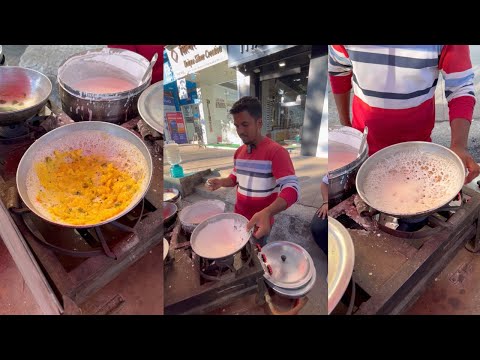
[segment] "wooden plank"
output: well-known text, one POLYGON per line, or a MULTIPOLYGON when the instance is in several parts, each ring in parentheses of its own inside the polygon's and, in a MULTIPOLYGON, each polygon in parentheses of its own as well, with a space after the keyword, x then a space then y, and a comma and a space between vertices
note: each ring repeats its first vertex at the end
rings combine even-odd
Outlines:
MULTIPOLYGON (((99 264, 89 276, 80 282, 80 280, 84 276, 77 276, 75 273, 80 270, 75 269, 70 273, 72 277, 78 279, 76 285, 72 292, 72 299, 76 304, 80 305, 84 302, 93 294, 118 276, 121 272, 129 267, 139 260, 151 250, 158 245, 163 243, 163 232, 156 235, 152 235, 148 238, 142 236, 142 230, 138 230, 140 239, 136 245, 130 250, 124 253, 116 260, 109 259, 103 262, 99 262, 99 264)), ((96 260, 93 257, 86 261, 96 260)), ((148 216, 143 222, 149 221, 148 216)))
POLYGON ((34 297, 42 312, 47 315, 58 315, 63 313, 63 309, 36 261, 28 246, 4 205, 0 200, 0 236, 3 240, 7 248, 34 297))
MULTIPOLYGON (((370 293, 371 298, 360 306, 359 311, 355 314, 395 314, 400 313, 407 309, 426 287, 431 279, 442 270, 458 251, 460 247, 476 234, 478 218, 480 207, 480 195, 465 193, 473 197, 445 223, 445 229, 438 234, 429 238, 418 251, 415 251, 395 274, 379 286, 375 286, 377 290, 370 293)), ((391 251, 385 255, 386 259, 391 251)))

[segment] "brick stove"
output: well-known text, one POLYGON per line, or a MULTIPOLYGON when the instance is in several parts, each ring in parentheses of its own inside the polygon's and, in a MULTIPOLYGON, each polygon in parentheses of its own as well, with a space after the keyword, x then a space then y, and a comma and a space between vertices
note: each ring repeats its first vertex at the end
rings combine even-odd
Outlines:
MULTIPOLYGON (((79 313, 79 307, 87 303, 90 297, 162 242, 163 227, 161 214, 162 208, 163 169, 162 164, 162 136, 153 131, 138 117, 120 125, 132 131, 144 140, 151 153, 153 162, 153 173, 150 187, 144 198, 136 208, 118 220, 99 227, 87 229, 71 229, 48 223, 26 209, 22 205, 16 188, 15 175, 18 164, 23 154, 36 138, 57 127, 73 122, 65 113, 51 103, 47 104, 40 114, 17 125, 0 127, 0 194, 4 202, 0 202, 0 233, 17 265, 37 301, 45 313, 61 313, 70 314, 79 313)), ((112 311, 109 307, 116 305, 110 304, 102 308, 105 314, 112 311)))
POLYGON ((452 210, 431 215, 422 222, 399 225, 398 220, 381 214, 371 216, 357 194, 353 195, 330 209, 329 215, 341 222, 348 230, 352 238, 355 250, 355 261, 352 279, 341 301, 332 314, 343 314, 348 313, 368 315, 373 314, 400 314, 409 308, 454 256, 461 246, 465 246, 469 251, 476 252, 480 249, 480 233, 478 223, 480 208, 480 194, 466 186, 462 188, 460 201, 452 202, 452 210))

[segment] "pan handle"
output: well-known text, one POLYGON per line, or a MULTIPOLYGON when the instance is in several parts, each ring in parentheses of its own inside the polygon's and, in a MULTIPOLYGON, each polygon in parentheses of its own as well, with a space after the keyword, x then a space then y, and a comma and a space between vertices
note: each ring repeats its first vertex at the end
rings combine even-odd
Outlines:
POLYGON ((462 205, 465 201, 462 191, 460 191, 456 196, 455 198, 450 201, 447 205, 436 210, 435 211, 435 212, 450 211, 454 211, 460 209, 462 205), (449 205, 452 201, 460 201, 460 205, 457 205, 453 206, 449 205))

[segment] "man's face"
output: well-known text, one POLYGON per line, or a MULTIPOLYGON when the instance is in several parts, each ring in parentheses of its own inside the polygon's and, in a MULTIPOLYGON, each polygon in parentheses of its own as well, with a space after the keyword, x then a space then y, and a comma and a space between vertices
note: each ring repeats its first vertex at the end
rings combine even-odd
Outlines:
POLYGON ((255 120, 247 111, 243 111, 233 115, 234 123, 237 133, 242 140, 244 144, 248 145, 254 143, 257 137, 261 132, 262 122, 261 118, 255 120))

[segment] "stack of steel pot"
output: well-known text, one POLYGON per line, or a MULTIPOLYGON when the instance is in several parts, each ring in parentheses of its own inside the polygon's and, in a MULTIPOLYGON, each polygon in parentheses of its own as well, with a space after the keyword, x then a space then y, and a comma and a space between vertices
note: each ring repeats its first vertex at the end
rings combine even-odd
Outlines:
POLYGON ((264 278, 271 288, 278 294, 288 298, 297 299, 306 295, 313 287, 316 281, 316 270, 312 259, 309 253, 302 247, 296 243, 285 241, 277 241, 266 244, 258 254, 261 263, 264 268, 265 272, 264 278))

